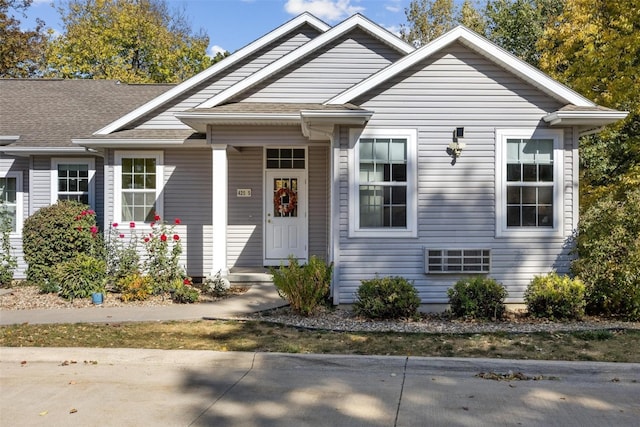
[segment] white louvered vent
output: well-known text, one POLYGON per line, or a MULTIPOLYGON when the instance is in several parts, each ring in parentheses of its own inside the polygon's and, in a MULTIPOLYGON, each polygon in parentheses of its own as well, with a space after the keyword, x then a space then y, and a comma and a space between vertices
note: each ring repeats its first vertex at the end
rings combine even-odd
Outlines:
POLYGON ((425 262, 425 272, 429 274, 458 273, 477 273, 475 274, 489 273, 490 269, 490 249, 434 249, 424 248, 425 262))

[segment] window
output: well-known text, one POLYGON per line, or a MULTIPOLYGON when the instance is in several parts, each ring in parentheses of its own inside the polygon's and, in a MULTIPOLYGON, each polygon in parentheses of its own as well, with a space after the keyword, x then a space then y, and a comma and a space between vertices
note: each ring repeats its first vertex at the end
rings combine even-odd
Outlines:
POLYGON ((490 249, 436 249, 425 249, 425 264, 427 273, 488 273, 490 269, 490 249))
POLYGON ((22 228, 22 211, 23 207, 22 200, 22 177, 21 173, 11 172, 0 177, 0 209, 7 213, 11 219, 12 225, 12 232, 20 232, 22 228))
POLYGON ((53 158, 52 163, 52 204, 59 200, 75 200, 91 206, 95 206, 94 199, 94 192, 95 164, 94 159, 59 159, 53 158))
POLYGON ((266 169, 305 169, 305 154, 306 150, 303 148, 297 148, 293 149, 289 148, 270 148, 266 150, 266 169))
POLYGON ((352 130, 352 137, 355 141, 354 149, 350 152, 352 159, 350 206, 351 215, 350 228, 350 236, 366 236, 413 237, 417 236, 416 214, 416 192, 415 188, 416 176, 416 132, 409 130, 370 130, 359 135, 352 130))
POLYGON ((560 233, 562 196, 562 131, 548 130, 531 131, 513 130, 511 131, 499 131, 497 145, 500 158, 498 188, 497 225, 498 235, 519 234, 535 232, 542 233, 560 233))
POLYGON ((152 222, 155 214, 163 215, 160 196, 162 188, 163 178, 162 153, 158 152, 116 152, 116 163, 114 168, 116 193, 115 200, 114 222, 152 222))

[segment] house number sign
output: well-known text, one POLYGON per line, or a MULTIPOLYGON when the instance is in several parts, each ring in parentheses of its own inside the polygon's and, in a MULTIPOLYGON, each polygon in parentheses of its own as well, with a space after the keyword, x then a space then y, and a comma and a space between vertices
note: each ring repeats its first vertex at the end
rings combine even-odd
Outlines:
POLYGON ((251 189, 237 189, 237 197, 251 197, 251 189))

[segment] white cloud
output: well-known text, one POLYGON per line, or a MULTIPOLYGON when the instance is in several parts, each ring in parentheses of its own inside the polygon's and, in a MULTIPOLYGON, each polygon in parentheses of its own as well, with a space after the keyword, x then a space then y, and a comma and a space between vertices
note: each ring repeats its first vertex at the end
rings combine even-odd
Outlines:
POLYGON ((396 13, 400 11, 402 9, 398 6, 390 5, 386 5, 385 8, 388 12, 389 11, 393 13, 396 13))
POLYGON ((217 53, 222 53, 226 52, 226 49, 222 48, 223 47, 217 45, 213 45, 208 48, 208 56, 213 57, 215 57, 217 53))
POLYGON ((319 18, 332 22, 340 20, 357 13, 364 11, 364 7, 351 5, 351 0, 287 0, 285 7, 285 11, 292 15, 298 15, 304 12, 308 12, 319 18))
POLYGON ((391 26, 386 26, 384 27, 385 29, 398 37, 401 37, 400 30, 401 29, 399 25, 393 25, 391 26))

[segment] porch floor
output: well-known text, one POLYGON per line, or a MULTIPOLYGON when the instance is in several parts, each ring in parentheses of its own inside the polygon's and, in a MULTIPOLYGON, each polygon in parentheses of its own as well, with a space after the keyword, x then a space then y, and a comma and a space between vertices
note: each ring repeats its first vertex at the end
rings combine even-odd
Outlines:
POLYGON ((227 278, 232 284, 238 284, 256 282, 272 282, 272 276, 269 272, 268 268, 260 266, 254 267, 232 267, 227 278))

